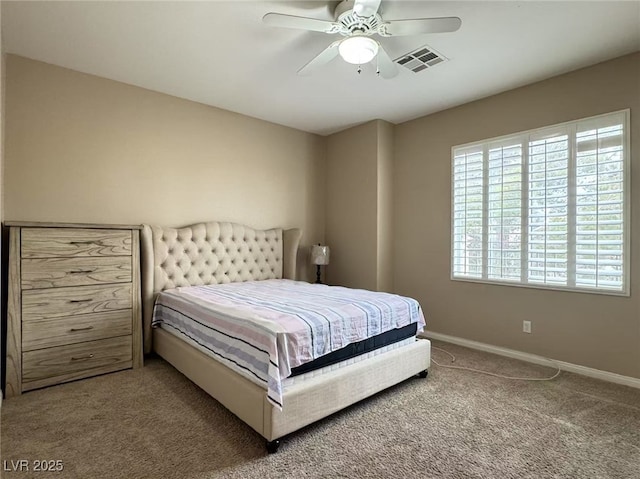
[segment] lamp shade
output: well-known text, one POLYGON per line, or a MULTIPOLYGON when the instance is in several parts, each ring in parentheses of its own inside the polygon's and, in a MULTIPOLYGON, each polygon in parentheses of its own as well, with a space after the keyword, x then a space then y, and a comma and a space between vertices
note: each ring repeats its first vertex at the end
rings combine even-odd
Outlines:
POLYGON ((312 264, 319 265, 325 265, 329 264, 330 254, 330 249, 328 246, 320 245, 313 245, 311 251, 311 260, 312 264))
POLYGON ((353 64, 360 65, 368 63, 377 55, 379 46, 377 42, 371 38, 364 36, 353 36, 347 38, 340 43, 338 48, 340 56, 347 62, 353 64))

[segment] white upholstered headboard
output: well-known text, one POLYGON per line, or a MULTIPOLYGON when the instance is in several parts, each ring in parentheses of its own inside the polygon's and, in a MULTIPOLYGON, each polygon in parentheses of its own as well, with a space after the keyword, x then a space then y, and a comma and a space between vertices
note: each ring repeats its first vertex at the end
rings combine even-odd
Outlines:
POLYGON ((151 319, 155 298, 160 291, 176 287, 283 278, 295 280, 297 250, 301 236, 301 230, 276 228, 267 230, 258 230, 238 224, 226 222, 206 222, 178 228, 143 225, 141 241, 143 321, 144 352, 150 352, 152 346, 151 319))

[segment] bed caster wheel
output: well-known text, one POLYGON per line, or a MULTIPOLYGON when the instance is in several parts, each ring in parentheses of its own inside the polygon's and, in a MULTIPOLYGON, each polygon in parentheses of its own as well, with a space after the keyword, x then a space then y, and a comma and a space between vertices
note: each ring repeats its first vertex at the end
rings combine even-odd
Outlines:
POLYGON ((427 378, 428 374, 428 370, 424 370, 419 373, 418 374, 419 377, 425 379, 423 378, 427 378))
POLYGON ((269 454, 273 454, 277 452, 279 448, 280 444, 280 440, 277 439, 272 441, 267 441, 266 445, 267 451, 269 454))

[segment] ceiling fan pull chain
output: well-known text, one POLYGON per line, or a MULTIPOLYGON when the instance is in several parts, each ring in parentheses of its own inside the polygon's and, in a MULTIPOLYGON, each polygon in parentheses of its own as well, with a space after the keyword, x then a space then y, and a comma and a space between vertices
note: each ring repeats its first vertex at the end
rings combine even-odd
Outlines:
POLYGON ((360 65, 358 65, 357 71, 358 75, 359 73, 360 75, 362 70, 360 65))
POLYGON ((376 74, 379 78, 380 75, 379 62, 379 57, 377 54, 376 59, 376 74))

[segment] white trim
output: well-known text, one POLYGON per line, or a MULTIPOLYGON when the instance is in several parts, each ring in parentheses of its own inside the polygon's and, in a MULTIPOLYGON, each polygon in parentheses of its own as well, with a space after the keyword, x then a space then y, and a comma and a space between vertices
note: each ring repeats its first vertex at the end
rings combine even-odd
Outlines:
POLYGON ((574 373, 593 378, 640 389, 640 379, 609 372, 561 361, 550 359, 532 354, 475 341, 430 331, 425 331, 419 335, 424 336, 430 339, 438 340, 454 344, 511 358, 544 366, 554 366, 559 368, 564 371, 574 373))
POLYGON ((623 225, 625 229, 623 238, 624 244, 623 252, 624 256, 624 260, 623 267, 625 272, 623 288, 629 297, 630 296, 631 266, 631 261, 630 257, 631 253, 631 190, 632 186, 631 175, 631 132, 631 118, 630 109, 622 110, 624 113, 626 128, 622 131, 625 136, 624 143, 624 159, 623 157, 624 177, 623 181, 624 189, 624 203, 623 201, 624 214, 623 225))
POLYGON ((521 137, 522 158, 521 191, 521 241, 520 245, 521 257, 521 274, 519 284, 526 284, 528 276, 529 260, 529 251, 528 247, 529 235, 529 216, 528 212, 529 206, 529 183, 528 179, 529 163, 529 147, 524 137, 521 137))
MULTIPOLYGON (((567 177, 567 187, 568 191, 567 204, 567 258, 574 258, 574 261, 567 261, 567 288, 576 289, 576 269, 577 258, 576 254, 577 246, 576 224, 577 210, 576 202, 577 188, 577 163, 576 159, 577 149, 577 129, 574 123, 570 128, 570 132, 568 140, 567 177)), ((623 267, 625 272, 628 271, 625 264, 623 267)), ((622 165, 626 170, 626 165, 622 165)))
MULTIPOLYGON (((482 190, 482 238, 483 244, 482 251, 481 278, 488 278, 488 258, 489 254, 488 239, 488 223, 489 201, 489 148, 487 143, 483 143, 483 163, 482 167, 483 171, 482 190), (485 248, 485 240, 487 245, 485 248)), ((467 206, 465 203, 465 209, 467 206)))

